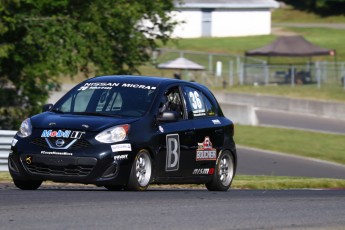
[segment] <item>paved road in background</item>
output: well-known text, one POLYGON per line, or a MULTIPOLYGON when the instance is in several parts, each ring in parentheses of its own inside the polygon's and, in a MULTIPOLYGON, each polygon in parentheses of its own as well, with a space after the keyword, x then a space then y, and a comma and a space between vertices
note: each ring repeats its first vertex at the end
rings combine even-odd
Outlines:
POLYGON ((339 120, 308 115, 301 114, 291 113, 284 111, 279 111, 258 109, 256 112, 259 121, 259 125, 263 125, 283 127, 289 128, 310 130, 312 131, 334 133, 345 134, 345 120, 339 120))
POLYGON ((95 187, 91 189, 53 189, 49 188, 32 191, 23 191, 16 189, 8 189, 0 190, 0 229, 82 229, 86 230, 97 229, 138 229, 142 230, 151 229, 192 229, 324 229, 345 229, 345 190, 322 191, 308 190, 267 191, 249 190, 231 190, 227 192, 211 192, 193 189, 150 190, 145 192, 111 192, 95 187))
POLYGON ((321 161, 313 159, 290 155, 261 150, 257 149, 253 149, 241 146, 237 146, 238 158, 238 166, 237 173, 244 175, 261 175, 284 176, 309 177, 314 178, 328 178, 345 179, 345 165, 336 164, 324 161, 321 161))
POLYGON ((324 28, 341 29, 345 29, 345 23, 272 23, 272 27, 290 27, 307 28, 324 28))

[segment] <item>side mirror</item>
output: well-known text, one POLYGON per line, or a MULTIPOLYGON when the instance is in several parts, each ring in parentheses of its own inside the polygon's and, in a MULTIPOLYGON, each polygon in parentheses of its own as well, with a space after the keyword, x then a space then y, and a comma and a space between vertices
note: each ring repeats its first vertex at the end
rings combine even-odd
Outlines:
POLYGON ((179 117, 177 112, 175 111, 166 111, 162 113, 160 117, 157 118, 157 121, 160 122, 174 122, 180 119, 179 118, 179 117))
POLYGON ((50 111, 52 109, 53 105, 54 104, 45 104, 44 106, 43 104, 42 110, 43 112, 50 111))

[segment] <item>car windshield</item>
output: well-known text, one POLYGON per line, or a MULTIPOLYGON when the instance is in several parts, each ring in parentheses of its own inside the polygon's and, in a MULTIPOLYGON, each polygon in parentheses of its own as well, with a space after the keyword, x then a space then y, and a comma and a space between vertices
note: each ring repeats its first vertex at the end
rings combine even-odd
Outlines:
POLYGON ((124 116, 139 117, 144 115, 149 109, 155 94, 156 88, 145 87, 140 88, 130 87, 117 87, 111 83, 106 83, 109 85, 105 87, 87 87, 83 86, 75 88, 64 97, 56 103, 52 110, 53 112, 62 113, 67 113, 88 115, 107 116, 124 116))

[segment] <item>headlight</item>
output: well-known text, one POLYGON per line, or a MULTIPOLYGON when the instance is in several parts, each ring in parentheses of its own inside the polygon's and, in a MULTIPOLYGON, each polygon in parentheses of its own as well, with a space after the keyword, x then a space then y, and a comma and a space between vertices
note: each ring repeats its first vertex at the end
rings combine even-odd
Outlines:
POLYGON ((110 143, 119 142, 127 139, 128 137, 127 138, 128 131, 130 126, 127 124, 123 125, 122 125, 109 128, 103 131, 96 136, 95 139, 100 142, 105 143, 110 143))
POLYGON ((26 137, 30 136, 32 132, 32 127, 31 122, 29 118, 28 118, 22 122, 18 132, 17 131, 17 135, 23 138, 26 137))

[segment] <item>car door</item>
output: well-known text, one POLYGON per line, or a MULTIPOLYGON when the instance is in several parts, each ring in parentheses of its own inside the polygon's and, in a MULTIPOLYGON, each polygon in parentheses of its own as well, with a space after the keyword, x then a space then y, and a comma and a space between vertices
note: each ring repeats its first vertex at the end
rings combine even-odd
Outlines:
POLYGON ((158 139, 161 145, 157 157, 158 176, 160 179, 164 178, 167 180, 171 181, 175 179, 177 182, 181 180, 192 170, 195 151, 195 134, 193 125, 187 116, 185 103, 182 96, 180 87, 176 86, 167 89, 162 96, 161 105, 159 106, 158 117, 165 111, 176 111, 179 115, 179 119, 174 121, 164 122, 160 122, 158 125, 158 139))
POLYGON ((184 95, 187 102, 187 106, 190 111, 190 115, 192 118, 192 123, 195 130, 195 136, 197 144, 197 149, 194 154, 194 168, 191 175, 209 175, 214 173, 214 169, 217 157, 219 153, 222 148, 224 139, 224 130, 222 124, 222 119, 218 117, 216 109, 218 106, 211 101, 202 90, 195 88, 191 86, 184 86, 184 95))

